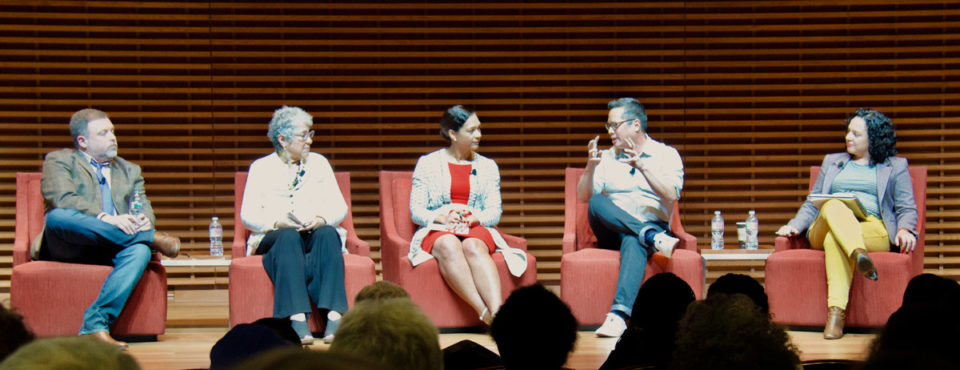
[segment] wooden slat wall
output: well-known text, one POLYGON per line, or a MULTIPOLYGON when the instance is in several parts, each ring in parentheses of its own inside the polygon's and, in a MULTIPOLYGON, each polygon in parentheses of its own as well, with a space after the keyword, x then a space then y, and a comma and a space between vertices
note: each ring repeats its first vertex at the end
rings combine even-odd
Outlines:
MULTIPOLYGON (((895 119, 902 153, 914 163, 929 166, 926 270, 955 278, 960 277, 960 164, 960 5, 951 1, 907 1, 571 2, 491 3, 433 2, 426 4, 391 2, 212 2, 38 1, 6 0, 0 3, 0 266, 0 277, 8 287, 14 216, 14 177, 16 171, 38 171, 45 152, 71 145, 66 126, 70 113, 88 105, 108 111, 117 127, 122 156, 143 165, 160 228, 182 236, 190 253, 204 254, 206 227, 211 215, 220 215, 227 230, 232 229, 232 174, 272 149, 264 135, 271 112, 282 104, 302 106, 315 116, 315 150, 328 156, 336 169, 353 171, 354 212, 360 237, 370 242, 378 260, 377 171, 412 169, 418 155, 442 146, 436 127, 442 109, 457 103, 475 105, 484 124, 482 152, 498 161, 503 175, 504 214, 501 229, 527 238, 543 281, 554 285, 559 279, 564 166, 583 166, 586 141, 602 132, 608 99, 635 96, 648 106, 651 136, 679 148, 687 169, 681 216, 687 229, 705 242, 713 209, 725 212, 728 240, 735 238, 733 222, 745 218, 747 209, 756 209, 761 221, 761 243, 772 243, 773 231, 791 217, 806 192, 808 169, 826 154, 843 150, 844 118, 858 107, 875 107, 895 119)), ((197 280, 173 275, 172 286, 197 286, 197 280)), ((223 285, 221 275, 198 283, 223 285)))

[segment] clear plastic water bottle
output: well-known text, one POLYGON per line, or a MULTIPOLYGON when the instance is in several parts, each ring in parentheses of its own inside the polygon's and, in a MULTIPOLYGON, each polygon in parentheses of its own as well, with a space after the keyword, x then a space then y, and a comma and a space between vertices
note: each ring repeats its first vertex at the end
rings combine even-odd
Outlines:
POLYGON ((758 249, 758 219, 756 216, 755 210, 750 210, 745 224, 746 238, 746 249, 758 249))
POLYGON ((711 224, 711 233, 712 237, 711 242, 711 248, 714 250, 720 250, 724 249, 724 239, 723 234, 725 225, 720 210, 716 210, 712 219, 711 224))
POLYGON ((222 241, 223 229, 218 217, 213 217, 209 227, 210 243, 210 256, 223 256, 223 245, 222 241))
POLYGON ((143 200, 144 198, 142 192, 138 191, 134 191, 133 195, 130 201, 129 208, 129 214, 132 216, 137 217, 142 214, 143 204, 143 200))

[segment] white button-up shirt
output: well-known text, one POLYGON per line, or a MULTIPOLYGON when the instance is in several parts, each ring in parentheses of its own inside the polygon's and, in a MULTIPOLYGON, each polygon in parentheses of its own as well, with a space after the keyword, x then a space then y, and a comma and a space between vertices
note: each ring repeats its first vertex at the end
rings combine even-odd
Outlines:
MULTIPOLYGON (((672 203, 665 203, 648 182, 643 174, 628 163, 619 162, 616 157, 615 150, 611 149, 602 152, 601 161, 595 169, 593 181, 593 194, 606 194, 614 204, 641 221, 654 221, 658 220, 669 223, 672 209, 672 203)), ((659 175, 662 180, 675 188, 679 199, 683 184, 683 165, 677 150, 660 142, 653 140, 647 135, 641 156, 644 160, 644 165, 653 172, 659 175)))

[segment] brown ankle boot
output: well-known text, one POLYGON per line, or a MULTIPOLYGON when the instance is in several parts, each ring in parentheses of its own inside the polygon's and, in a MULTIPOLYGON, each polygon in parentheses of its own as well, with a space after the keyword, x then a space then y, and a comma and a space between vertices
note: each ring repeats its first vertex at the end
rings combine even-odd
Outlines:
POLYGON ((855 262, 856 270, 863 274, 867 278, 871 280, 877 280, 877 271, 872 259, 868 255, 866 249, 859 248, 854 250, 851 256, 855 262))
POLYGON ((844 310, 835 306, 828 307, 828 313, 823 335, 826 340, 838 339, 842 337, 845 318, 844 310))

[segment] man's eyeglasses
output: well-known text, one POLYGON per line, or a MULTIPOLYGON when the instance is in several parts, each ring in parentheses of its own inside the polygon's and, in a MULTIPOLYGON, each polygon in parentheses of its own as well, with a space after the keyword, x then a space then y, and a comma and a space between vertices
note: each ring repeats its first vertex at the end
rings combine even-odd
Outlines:
POLYGON ((612 129, 614 129, 614 130, 624 123, 633 121, 633 119, 628 119, 623 121, 615 122, 616 123, 609 122, 605 123, 605 127, 608 131, 612 129))

